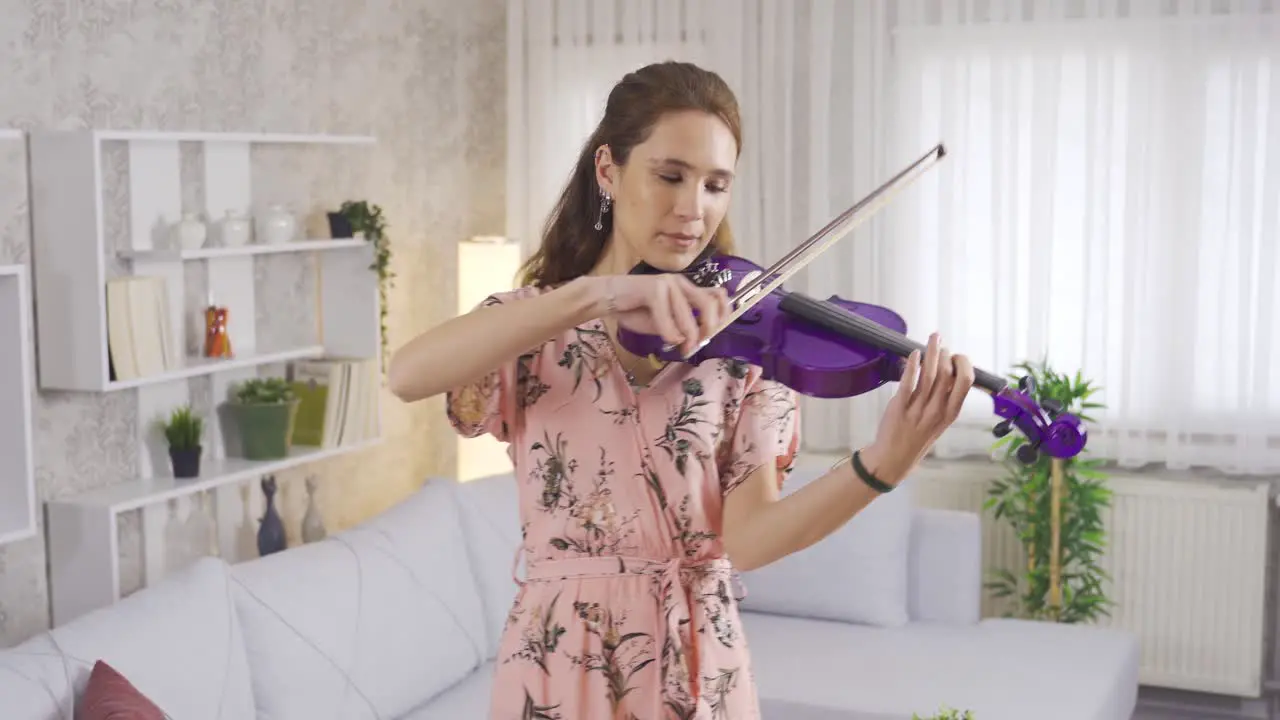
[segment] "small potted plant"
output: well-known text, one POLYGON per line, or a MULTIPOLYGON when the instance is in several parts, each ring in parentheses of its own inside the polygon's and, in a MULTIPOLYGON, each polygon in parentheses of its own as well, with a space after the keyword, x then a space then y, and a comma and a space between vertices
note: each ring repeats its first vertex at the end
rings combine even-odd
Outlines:
POLYGON ((194 478, 199 475, 204 421, 202 417, 194 412, 189 404, 184 404, 173 409, 167 422, 162 423, 162 429, 167 442, 174 478, 194 478))
POLYGON ((283 459, 289 452, 298 405, 298 401, 289 384, 282 378, 270 377, 250 379, 238 385, 233 393, 229 406, 239 430, 243 458, 254 460, 283 459))
POLYGON ((923 717, 917 714, 913 714, 912 720, 974 720, 974 716, 971 711, 966 710, 961 712, 949 707, 944 706, 938 714, 927 717, 923 717))

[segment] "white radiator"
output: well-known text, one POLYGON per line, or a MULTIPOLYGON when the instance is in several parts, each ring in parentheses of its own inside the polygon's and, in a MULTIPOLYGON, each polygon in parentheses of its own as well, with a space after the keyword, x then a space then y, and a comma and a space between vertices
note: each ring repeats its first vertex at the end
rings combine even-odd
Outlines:
MULTIPOLYGON (((1113 580, 1106 593, 1114 602, 1110 616, 1097 623, 1135 632, 1141 644, 1141 682, 1145 685, 1258 698, 1263 682, 1269 503, 1269 485, 1253 480, 1190 480, 1156 475, 1113 473, 1108 481, 1114 495, 1106 520, 1108 550, 1101 563, 1113 580)), ((1025 556, 1011 530, 982 509, 989 481, 1003 472, 1000 466, 990 462, 934 462, 922 468, 913 478, 915 501, 922 506, 982 512, 984 570, 1025 568, 1025 556)), ((1005 610, 998 600, 986 596, 982 607, 985 616, 999 616, 1005 610)))

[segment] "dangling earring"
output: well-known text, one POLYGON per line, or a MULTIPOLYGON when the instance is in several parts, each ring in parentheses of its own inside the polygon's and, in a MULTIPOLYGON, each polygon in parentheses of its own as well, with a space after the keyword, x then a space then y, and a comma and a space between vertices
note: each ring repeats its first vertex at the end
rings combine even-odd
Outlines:
POLYGON ((603 218, 606 213, 609 212, 611 201, 611 197, 602 190, 600 194, 600 202, 597 220, 593 228, 599 231, 603 230, 603 218))

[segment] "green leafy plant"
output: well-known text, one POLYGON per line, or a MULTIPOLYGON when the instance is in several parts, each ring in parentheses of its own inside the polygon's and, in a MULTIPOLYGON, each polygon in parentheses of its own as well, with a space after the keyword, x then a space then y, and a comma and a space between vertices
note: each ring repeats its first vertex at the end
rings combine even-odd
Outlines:
POLYGON ((912 720, 975 720, 973 713, 967 710, 962 712, 945 706, 937 714, 926 717, 913 713, 912 720))
POLYGON ((388 299, 388 289, 394 286, 394 273, 390 270, 391 252, 386 234, 387 226, 381 206, 363 201, 346 201, 340 206, 340 211, 350 224, 354 232, 361 233, 365 239, 373 245, 375 252, 374 262, 369 268, 377 273, 379 280, 380 312, 380 326, 382 350, 381 355, 382 369, 385 375, 388 359, 388 335, 387 331, 388 299))
MULTIPOLYGON (((986 586, 995 596, 1013 603, 1006 616, 1070 623, 1090 622, 1108 614, 1111 601, 1106 597, 1103 584, 1110 578, 1098 562, 1106 544, 1103 513, 1112 501, 1101 460, 1083 458, 1055 459, 1042 452, 1036 462, 1027 466, 1016 460, 1015 453, 1027 440, 1015 431, 997 440, 995 448, 1004 452, 1005 476, 993 483, 984 507, 998 520, 1010 523, 1025 551, 1026 565, 1020 572, 998 569, 986 586)), ((1073 377, 1057 372, 1044 361, 1037 364, 1021 363, 1016 368, 1034 381, 1033 399, 1042 406, 1054 402, 1086 423, 1094 421, 1088 412, 1106 406, 1091 399, 1100 390, 1078 372, 1073 377)))
POLYGON ((276 377, 267 378, 252 378, 241 383, 237 386, 233 395, 233 402, 240 405, 262 405, 285 404, 291 402, 296 398, 292 388, 284 379, 276 377))
POLYGON ((204 428, 204 419, 199 415, 195 413, 189 404, 185 404, 173 409, 167 421, 162 423, 163 433, 171 449, 178 450, 190 450, 200 447, 204 428))

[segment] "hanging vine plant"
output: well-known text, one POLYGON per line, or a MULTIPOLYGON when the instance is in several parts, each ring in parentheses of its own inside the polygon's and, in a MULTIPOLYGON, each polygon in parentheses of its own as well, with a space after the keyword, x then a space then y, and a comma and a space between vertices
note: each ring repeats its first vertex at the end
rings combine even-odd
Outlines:
POLYGON ((340 213, 348 222, 353 233, 360 233, 374 248, 374 262, 369 268, 377 273, 379 281, 380 314, 381 358, 382 371, 385 377, 388 360, 388 333, 387 326, 388 304, 388 290, 394 286, 394 273, 390 270, 391 252, 386 232, 386 223, 381 206, 363 201, 346 201, 341 205, 340 213))

